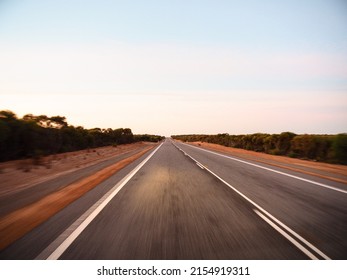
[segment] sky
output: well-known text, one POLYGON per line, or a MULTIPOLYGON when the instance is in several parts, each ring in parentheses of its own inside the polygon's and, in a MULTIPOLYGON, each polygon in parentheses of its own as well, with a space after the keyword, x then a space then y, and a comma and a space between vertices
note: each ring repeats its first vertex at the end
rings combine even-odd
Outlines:
POLYGON ((70 125, 88 127, 112 128, 129 127, 136 134, 147 133, 168 136, 178 134, 210 134, 223 133, 236 134, 293 132, 297 133, 332 134, 347 132, 347 0, 293 0, 289 1, 253 0, 149 0, 143 1, 91 0, 0 0, 0 110, 11 110, 21 117, 26 113, 65 116, 70 125))

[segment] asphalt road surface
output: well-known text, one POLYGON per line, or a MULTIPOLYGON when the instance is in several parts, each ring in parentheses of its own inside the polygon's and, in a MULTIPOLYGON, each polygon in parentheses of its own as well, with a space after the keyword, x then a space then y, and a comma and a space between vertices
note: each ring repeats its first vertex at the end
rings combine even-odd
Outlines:
POLYGON ((166 141, 92 190, 0 253, 2 259, 188 259, 347 259, 347 186, 342 184, 262 164, 242 160, 167 139, 166 141))

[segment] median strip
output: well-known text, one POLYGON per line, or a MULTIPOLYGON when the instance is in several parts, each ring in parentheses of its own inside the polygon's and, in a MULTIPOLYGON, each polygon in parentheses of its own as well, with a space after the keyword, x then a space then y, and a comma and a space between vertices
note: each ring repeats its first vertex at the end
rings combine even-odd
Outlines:
POLYGON ((69 185, 64 188, 45 197, 29 205, 15 211, 1 218, 0 219, 0 250, 2 250, 48 219, 68 205, 73 202, 105 180, 152 149, 154 147, 149 147, 130 157, 120 161, 115 164, 108 167, 69 185))

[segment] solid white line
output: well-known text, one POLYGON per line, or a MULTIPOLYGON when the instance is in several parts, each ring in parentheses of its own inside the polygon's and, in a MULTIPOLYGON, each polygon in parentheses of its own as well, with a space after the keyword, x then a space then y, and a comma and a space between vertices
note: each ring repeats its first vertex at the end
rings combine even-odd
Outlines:
POLYGON ((258 215, 272 227, 285 237, 287 239, 299 249, 310 258, 313 260, 318 260, 318 258, 309 251, 299 243, 293 238, 280 228, 265 216, 257 210, 254 209, 254 212, 258 215))
MULTIPOLYGON (((325 254, 309 242, 287 226, 281 222, 264 209, 259 205, 242 193, 223 179, 206 167, 205 166, 205 170, 209 172, 214 176, 233 190, 250 203, 259 210, 261 211, 278 224, 280 225, 290 233, 318 254, 323 258, 329 260, 330 258, 325 254)), ((194 162, 199 163, 196 159, 189 155, 188 155, 194 162)), ((174 145, 177 147, 175 144, 174 145)))
POLYGON ((332 186, 314 181, 300 177, 286 173, 273 169, 269 168, 256 164, 252 163, 242 160, 229 156, 221 154, 201 148, 190 145, 183 143, 181 143, 188 146, 194 148, 213 154, 230 159, 236 161, 246 164, 263 169, 269 171, 276 173, 293 178, 306 182, 317 185, 322 187, 340 192, 347 194, 347 190, 340 189, 332 186))
MULTIPOLYGON (((162 144, 158 147, 145 159, 134 169, 119 183, 112 189, 112 193, 106 198, 102 198, 92 206, 97 205, 96 209, 90 213, 88 217, 86 217, 72 233, 68 235, 68 237, 50 254, 47 259, 53 260, 57 260, 66 250, 81 233, 104 208, 124 186, 141 168, 155 153, 162 145, 162 144)), ((65 231, 69 232, 71 231, 70 227, 65 231)), ((62 235, 67 235, 63 233, 62 235)))
POLYGON ((204 166, 199 163, 195 163, 202 169, 204 169, 204 166))

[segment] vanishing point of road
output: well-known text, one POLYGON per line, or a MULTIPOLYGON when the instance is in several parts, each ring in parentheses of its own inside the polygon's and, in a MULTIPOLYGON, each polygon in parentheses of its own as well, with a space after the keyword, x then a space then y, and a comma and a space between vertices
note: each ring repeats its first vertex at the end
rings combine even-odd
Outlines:
POLYGON ((2 259, 185 259, 347 259, 347 185, 336 182, 234 157, 167 139, 157 147, 112 176, 14 243, 0 253, 2 259))

